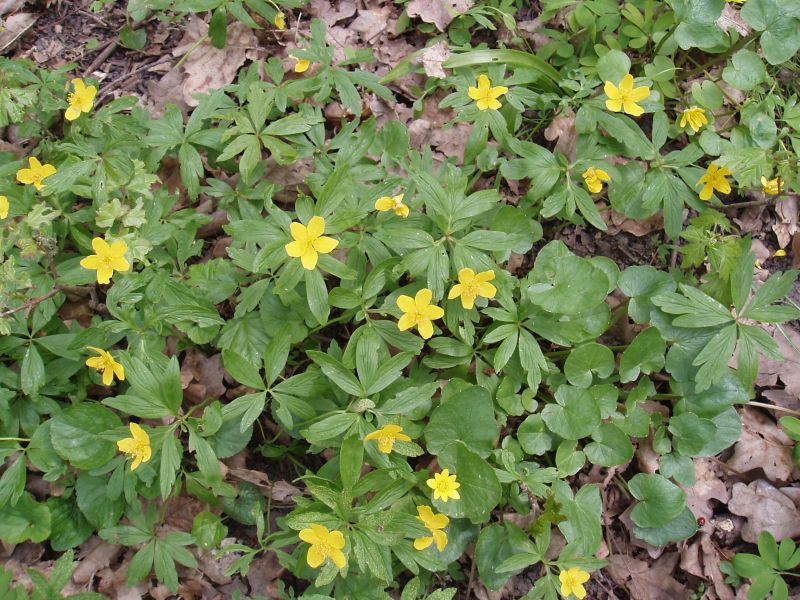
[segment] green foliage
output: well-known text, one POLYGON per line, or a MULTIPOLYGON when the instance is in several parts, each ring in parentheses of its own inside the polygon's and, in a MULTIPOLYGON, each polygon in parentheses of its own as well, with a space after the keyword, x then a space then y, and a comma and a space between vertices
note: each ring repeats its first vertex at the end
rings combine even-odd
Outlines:
MULTIPOLYGON (((289 74, 277 56, 247 66, 232 85, 197 96, 198 105, 187 116, 171 104, 155 119, 126 96, 65 122, 69 66, 45 72, 24 61, 0 60, 0 127, 16 125, 31 154, 57 169, 39 189, 14 179, 29 163, 10 153, 0 153, 0 193, 10 206, 0 233, 0 531, 4 543, 43 542, 62 554, 49 579, 33 575, 33 598, 56 598, 69 575, 74 549, 92 535, 136 549, 127 571, 129 584, 154 577, 175 592, 179 565, 197 567, 191 548, 235 555, 227 573, 246 573, 260 553, 273 551, 307 598, 370 597, 392 590, 405 600, 453 598, 456 589, 436 589, 434 573, 447 572, 455 579, 470 545, 479 579, 493 591, 532 565, 541 573, 527 598, 557 598, 562 571, 602 569, 601 489, 575 478, 582 470, 618 468, 615 480, 633 499, 631 535, 656 547, 684 540, 698 531, 684 492, 694 484, 694 458, 715 456, 735 443, 742 429, 736 406, 752 399, 760 356, 780 361, 778 345, 761 326, 800 318, 798 307, 785 299, 799 275, 795 270, 757 279, 751 243, 718 208, 746 192, 763 194, 761 178, 780 180, 775 201, 797 188, 800 104, 780 75, 800 45, 797 9, 773 0, 750 0, 737 10, 752 32, 743 36, 718 26, 723 0, 543 1, 542 33, 550 39, 534 54, 518 43, 514 1, 486 0, 454 19, 445 35, 454 47, 443 77, 429 78, 423 89, 388 87, 401 75, 423 70, 409 58, 381 79, 366 66, 375 61, 371 50, 332 48, 320 19, 297 31, 294 57, 314 64, 307 73, 289 74), (644 264, 626 267, 563 242, 562 227, 605 232, 620 218, 664 225, 658 255, 682 256, 668 271, 644 264), (467 134, 463 155, 441 157, 402 123, 370 117, 368 96, 394 104, 396 91, 415 94, 415 112, 433 95, 467 134), (301 489, 280 519, 271 519, 276 488, 220 462, 247 450, 250 471, 279 460, 301 489), (98 239, 125 245, 124 260, 106 285, 87 257, 100 254, 98 239), (711 164, 729 169, 732 191, 700 201, 701 180, 711 164), (608 102, 629 73, 648 93, 635 110, 608 102), (190 496, 201 505, 189 531, 175 531, 166 514, 190 496), (510 31, 509 48, 471 47, 471 36, 502 23, 510 31), (648 438, 659 461, 656 473, 637 473, 629 466, 639 443, 648 438), (63 493, 43 500, 26 491, 29 465, 63 493), (475 97, 479 76, 487 76, 500 107, 483 110, 475 97), (253 545, 223 544, 236 523, 254 529, 253 545), (514 512, 534 516, 526 530, 498 516, 514 512), (702 108, 707 124, 681 123, 688 107, 702 108), (434 478, 446 469, 458 484, 443 495, 434 478), (335 102, 346 114, 334 125, 321 107, 335 102), (163 170, 175 165, 179 191, 162 184, 163 170), (636 335, 621 344, 618 325, 631 321, 636 335), (299 169, 303 183, 287 185, 283 170, 299 169), (550 546, 554 528, 566 542, 556 554, 550 546), (548 19, 561 10, 566 26, 558 30, 548 19), (429 292, 432 313, 413 298, 429 292), (431 322, 432 335, 421 336, 423 316, 431 322), (552 123, 559 139, 538 130, 552 123)), ((295 0, 131 0, 120 42, 128 48, 145 47, 147 34, 135 24, 151 11, 163 20, 208 15, 210 43, 223 48, 233 20, 255 29, 280 27, 279 10, 295 25, 295 0)), ((782 576, 797 567, 794 544, 761 536, 758 555, 738 554, 731 569, 752 581, 751 598, 787 595, 782 576)), ((14 599, 28 596, 0 571, 0 591, 14 599)), ((792 439, 800 439, 797 418, 780 420, 792 439)), ((415 23, 424 35, 435 25, 415 23)))

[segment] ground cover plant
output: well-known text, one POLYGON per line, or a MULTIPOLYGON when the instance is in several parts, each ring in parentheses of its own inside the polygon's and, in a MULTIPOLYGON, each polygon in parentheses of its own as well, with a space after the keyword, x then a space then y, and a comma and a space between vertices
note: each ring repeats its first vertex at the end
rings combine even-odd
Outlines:
POLYGON ((0 575, 2 598, 490 598, 788 598, 798 576, 800 395, 800 226, 798 222, 800 127, 800 4, 775 0, 540 0, 377 1, 159 0, 56 2, 0 2, 0 340, 0 536, 5 562, 0 575))

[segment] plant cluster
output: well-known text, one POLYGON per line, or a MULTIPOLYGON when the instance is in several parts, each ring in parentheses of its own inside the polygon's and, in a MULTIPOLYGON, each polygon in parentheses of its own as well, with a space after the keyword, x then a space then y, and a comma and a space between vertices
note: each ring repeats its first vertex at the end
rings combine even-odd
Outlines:
MULTIPOLYGON (((0 152, 0 455, 0 536, 6 543, 45 542, 64 555, 36 597, 53 597, 67 580, 74 548, 92 535, 137 549, 127 571, 131 584, 153 575, 173 591, 179 583, 176 565, 197 566, 193 548, 238 554, 229 571, 245 573, 258 555, 271 550, 301 584, 286 598, 384 598, 389 589, 402 589, 403 600, 452 598, 440 584, 465 579, 458 562, 471 545, 479 579, 492 591, 527 568, 538 574, 527 598, 586 597, 591 572, 603 567, 600 488, 579 478, 586 467, 619 468, 618 483, 632 499, 633 536, 657 547, 688 538, 699 528, 685 501, 697 457, 715 456, 736 442, 742 425, 735 407, 753 399, 759 356, 781 359, 777 344, 762 326, 800 318, 798 306, 785 300, 799 273, 776 273, 756 285, 751 245, 717 209, 746 190, 778 203, 787 190, 799 192, 800 109, 780 70, 798 70, 800 9, 777 0, 749 0, 737 10, 750 31, 746 36, 719 28, 723 0, 632 0, 619 10, 616 2, 544 0, 545 17, 566 8, 566 30, 541 29, 552 40, 537 52, 464 48, 444 64, 453 74, 430 82, 425 94, 448 90, 440 105, 471 128, 464 155, 437 164, 431 148, 413 149, 406 126, 361 115, 367 93, 394 103, 391 84, 359 66, 374 60, 369 50, 350 51, 337 63, 318 19, 286 63, 275 57, 242 70, 236 83, 201 96, 188 117, 172 105, 156 120, 127 96, 97 106, 100 83, 0 58, 0 126, 14 125, 29 143, 26 157, 0 152), (567 224, 605 231, 609 207, 636 221, 663 214, 664 240, 683 254, 680 268, 637 264, 622 270, 609 257, 580 255, 546 233, 567 224), (251 484, 231 481, 221 463, 248 447, 265 460, 293 463, 304 494, 293 497, 293 509, 272 522, 270 497, 251 484), (218 355, 236 388, 192 402, 184 397, 180 358, 190 351, 218 355), (573 114, 577 141, 572 154, 538 144, 531 114, 552 116, 573 114), (227 214, 227 254, 212 258, 204 241, 211 218, 193 205, 202 194, 227 214), (205 505, 189 532, 163 529, 166 507, 190 495, 205 505), (272 171, 304 158, 312 165, 304 186, 285 190, 272 171), (649 439, 659 460, 657 472, 639 473, 629 466, 637 444, 649 439), (256 528, 256 545, 221 544, 232 521, 256 528), (158 172, 168 158, 180 165, 181 194, 160 185, 158 172), (319 105, 338 100, 349 113, 338 129, 326 121, 319 105), (37 498, 25 485, 33 472, 60 493, 37 498), (628 344, 614 344, 613 325, 629 321, 636 335, 628 344), (512 255, 530 255, 530 265, 512 271, 505 268, 512 255), (504 513, 527 515, 528 527, 516 526, 504 513)), ((287 27, 297 3, 254 0, 129 1, 133 19, 150 10, 211 13, 210 40, 223 47, 229 16, 253 27, 287 27)), ((733 562, 734 573, 754 580, 750 597, 787 594, 781 574, 798 566, 793 545, 762 539, 759 557, 741 554, 733 562)), ((488 1, 454 22, 454 43, 468 44, 462 33, 512 19, 515 3, 488 1)))

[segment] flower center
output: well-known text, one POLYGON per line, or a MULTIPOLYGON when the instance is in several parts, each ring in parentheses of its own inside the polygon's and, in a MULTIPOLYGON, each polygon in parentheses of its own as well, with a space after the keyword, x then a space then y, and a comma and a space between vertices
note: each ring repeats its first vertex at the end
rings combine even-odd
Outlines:
POLYGON ((444 479, 441 479, 437 484, 437 490, 441 493, 445 493, 449 492, 450 487, 449 482, 444 479))
POLYGON ((462 284, 462 295, 465 296, 472 297, 477 296, 479 288, 479 282, 474 279, 470 281, 462 284))
POLYGON ((330 555, 332 551, 332 547, 326 542, 319 541, 316 545, 319 552, 325 559, 330 555))
POLYGON ((379 449, 385 452, 389 452, 392 450, 394 443, 394 437, 387 435, 380 437, 378 441, 379 449))
POLYGON ((72 105, 77 103, 78 101, 77 93, 73 92, 67 95, 67 99, 69 104, 72 105))

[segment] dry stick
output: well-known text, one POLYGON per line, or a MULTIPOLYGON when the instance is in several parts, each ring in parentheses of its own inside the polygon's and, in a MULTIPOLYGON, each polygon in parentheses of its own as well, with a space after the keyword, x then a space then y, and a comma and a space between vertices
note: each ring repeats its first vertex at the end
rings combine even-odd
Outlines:
POLYGON ((750 401, 746 405, 759 407, 780 412, 784 412, 800 417, 800 411, 798 411, 780 406, 765 403, 750 401))
POLYGON ((166 62, 173 60, 173 56, 164 56, 156 60, 144 64, 137 67, 121 77, 112 82, 107 86, 104 87, 102 92, 99 95, 98 102, 109 94, 113 90, 121 85, 121 84, 142 71, 166 62))
POLYGON ((62 291, 60 287, 56 287, 45 295, 41 297, 30 300, 17 307, 0 312, 0 318, 4 318, 18 312, 32 308, 40 303, 45 301, 62 291))
POLYGON ((108 42, 103 50, 89 66, 84 71, 82 77, 85 78, 102 64, 116 49, 118 45, 114 39, 108 42))

